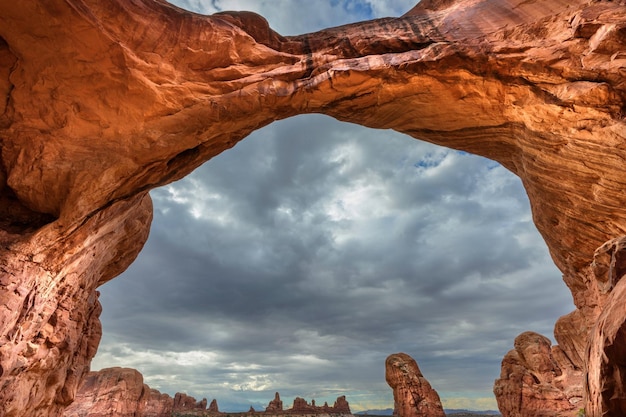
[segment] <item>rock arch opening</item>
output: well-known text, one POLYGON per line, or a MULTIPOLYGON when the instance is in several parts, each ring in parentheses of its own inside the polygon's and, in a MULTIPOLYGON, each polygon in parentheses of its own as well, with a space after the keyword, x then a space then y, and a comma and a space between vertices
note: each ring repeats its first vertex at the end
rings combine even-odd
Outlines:
MULTIPOLYGON (((369 129, 317 115, 292 117, 257 131, 234 148, 208 162, 184 181, 152 192, 155 210, 152 232, 142 255, 126 274, 102 287, 104 337, 93 367, 124 366, 139 368, 150 385, 167 392, 186 391, 195 397, 215 396, 224 411, 236 400, 243 411, 261 406, 276 389, 285 399, 294 396, 315 397, 308 391, 314 386, 327 389, 323 384, 358 385, 346 396, 355 411, 370 398, 392 396, 380 373, 385 357, 394 350, 413 352, 429 375, 436 376, 436 387, 450 408, 496 408, 491 386, 500 373, 500 360, 518 334, 529 328, 550 336, 555 319, 571 310, 571 301, 532 222, 528 201, 519 179, 493 161, 422 142, 391 131, 369 129), (169 382, 153 375, 163 375, 167 356, 174 358, 166 367, 181 378, 169 382), (237 399, 223 389, 223 384, 244 390, 237 399), (312 386, 296 385, 308 372, 312 386), (236 362, 240 372, 228 372, 236 362)), ((335 391, 315 399, 334 401, 335 391)))

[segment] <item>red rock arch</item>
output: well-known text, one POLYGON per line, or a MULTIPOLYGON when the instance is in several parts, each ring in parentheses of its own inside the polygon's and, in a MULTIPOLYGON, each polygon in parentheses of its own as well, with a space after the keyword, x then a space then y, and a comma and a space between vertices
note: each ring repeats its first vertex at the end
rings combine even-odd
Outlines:
MULTIPOLYGON (((606 327, 614 319, 620 329, 624 315, 611 301, 618 286, 591 266, 595 249, 626 232, 625 152, 625 9, 619 2, 547 0, 532 2, 483 0, 423 1, 404 17, 366 22, 295 37, 283 37, 269 30, 263 18, 249 14, 229 14, 206 17, 182 11, 160 0, 52 0, 44 2, 0 2, 0 98, 1 191, 0 270, 0 401, 5 415, 56 416, 70 401, 97 348, 100 334, 96 287, 116 276, 132 262, 147 236, 151 218, 149 189, 176 180, 265 124, 297 114, 318 112, 373 128, 392 128, 411 136, 492 158, 520 176, 530 198, 534 219, 573 294, 579 312, 562 320, 560 329, 575 328, 579 331, 557 335, 557 340, 572 349, 591 327, 595 334, 619 335, 606 327)), ((589 351, 589 414, 598 415, 607 410, 596 387, 609 372, 595 366, 603 352, 596 336, 589 351)), ((621 360, 621 350, 608 350, 608 365, 621 360)))

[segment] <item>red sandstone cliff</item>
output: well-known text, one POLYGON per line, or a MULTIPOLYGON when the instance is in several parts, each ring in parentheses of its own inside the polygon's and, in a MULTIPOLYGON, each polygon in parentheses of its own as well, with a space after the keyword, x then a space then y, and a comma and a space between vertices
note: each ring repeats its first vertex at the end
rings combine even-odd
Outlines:
POLYGON ((65 411, 62 417, 170 417, 173 410, 173 400, 170 396, 151 389, 143 383, 143 377, 137 370, 125 368, 109 368, 96 372, 90 372, 81 384, 76 395, 76 399, 65 411))
MULTIPOLYGON (((406 16, 356 24, 300 36, 283 37, 270 30, 263 18, 248 13, 201 16, 180 10, 161 0, 49 0, 0 2, 0 264, 0 403, 4 416, 58 416, 73 399, 100 341, 98 286, 120 274, 133 261, 147 237, 152 211, 148 190, 184 176, 205 161, 227 149, 259 127, 296 114, 318 112, 373 128, 392 128, 417 138, 492 158, 520 176, 530 198, 534 220, 573 295, 577 311, 560 319, 554 329, 558 346, 550 349, 558 366, 569 363, 574 372, 584 372, 587 416, 625 415, 626 312, 623 301, 626 290, 623 261, 626 230, 626 180, 622 169, 626 154, 626 6, 620 1, 562 0, 423 0, 406 16)), ((497 389, 503 414, 510 417, 530 397, 548 401, 546 383, 519 385, 517 377, 535 373, 529 360, 507 355, 497 389)), ((580 390, 574 379, 565 383, 562 393, 580 390)))
MULTIPOLYGON (((174 398, 153 389, 143 383, 143 377, 137 370, 125 368, 108 368, 95 372, 90 372, 81 384, 74 401, 65 411, 62 417, 171 417, 173 412, 196 411, 206 410, 207 400, 198 401, 194 398, 182 393, 176 393, 174 398)), ((214 399, 211 405, 215 404, 215 411, 217 411, 217 404, 214 399)))

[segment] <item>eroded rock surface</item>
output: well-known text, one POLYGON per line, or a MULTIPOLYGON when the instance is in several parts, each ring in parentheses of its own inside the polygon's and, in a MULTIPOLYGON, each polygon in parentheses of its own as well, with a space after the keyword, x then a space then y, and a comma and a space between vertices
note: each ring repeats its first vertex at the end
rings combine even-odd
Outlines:
POLYGON ((583 392, 582 388, 583 376, 582 370, 575 367, 559 346, 551 346, 550 340, 544 336, 533 332, 526 332, 516 337, 514 345, 516 349, 509 351, 503 360, 500 379, 496 381, 494 389, 500 410, 504 415, 514 417, 534 416, 555 417, 577 416, 583 404, 583 392))
MULTIPOLYGON (((171 417, 173 413, 183 413, 189 411, 206 411, 207 400, 196 401, 194 397, 181 393, 176 393, 174 398, 151 388, 143 382, 143 375, 134 369, 115 367, 89 373, 82 382, 78 391, 74 402, 65 410, 63 417, 171 417)), ((217 403, 213 399, 214 410, 207 410, 217 412, 217 403)))
POLYGON ((620 1, 560 0, 423 0, 405 16, 359 23, 288 38, 273 32, 262 17, 249 13, 227 13, 211 16, 188 13, 159 0, 52 0, 0 2, 0 402, 4 416, 57 416, 71 403, 100 341, 96 287, 122 272, 134 259, 147 237, 152 212, 147 190, 180 178, 265 124, 297 114, 317 112, 373 128, 393 128, 408 135, 497 160, 521 178, 529 196, 535 222, 574 297, 577 310, 558 322, 554 333, 561 351, 576 370, 587 370, 587 416, 624 415, 625 312, 622 305, 623 237, 626 233, 626 176, 622 175, 626 151, 626 6, 620 1))
POLYGON ((173 411, 174 399, 166 394, 162 394, 156 390, 150 389, 143 381, 143 377, 137 370, 126 368, 109 368, 96 372, 90 372, 83 381, 76 396, 76 399, 65 411, 62 417, 171 417, 173 411))
POLYGON ((386 381, 393 390, 394 404, 394 415, 401 417, 446 417, 438 394, 431 386, 421 372, 415 360, 404 352, 390 355, 386 360, 385 369, 386 381))

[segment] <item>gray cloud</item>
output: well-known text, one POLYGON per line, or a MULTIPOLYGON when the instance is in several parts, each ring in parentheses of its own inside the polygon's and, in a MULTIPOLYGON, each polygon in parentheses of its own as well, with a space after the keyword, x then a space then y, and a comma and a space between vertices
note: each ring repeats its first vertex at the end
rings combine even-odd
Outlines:
POLYGON ((400 16, 412 8, 417 2, 413 0, 352 0, 330 1, 286 0, 177 0, 172 2, 180 7, 200 13, 209 14, 224 11, 235 11, 244 10, 259 13, 267 19, 273 29, 284 35, 295 35, 315 31, 326 28, 370 19, 376 17, 400 16))
POLYGON ((488 397, 501 360, 518 333, 530 329, 550 335, 555 318, 571 310, 570 298, 531 220, 527 198, 518 179, 492 161, 431 145, 388 131, 369 130, 320 116, 305 116, 278 122, 252 135, 231 150, 213 159, 183 181, 154 191, 155 217, 150 239, 140 257, 123 276, 102 287, 104 337, 95 366, 136 366, 156 388, 217 398, 222 405, 240 409, 264 404, 277 389, 289 402, 290 394, 331 401, 342 391, 355 406, 391 405, 391 393, 384 381, 383 361, 390 352, 405 351, 414 356, 442 397, 488 397))
MULTIPOLYGON (((527 196, 519 180, 501 166, 489 160, 425 143, 390 131, 368 129, 309 114, 278 122, 254 133, 232 149, 211 160, 181 182, 152 191, 156 215, 149 240, 137 261, 121 276, 102 287, 104 337, 93 367, 128 366, 141 370, 150 386, 172 394, 180 390, 200 398, 217 398, 222 409, 233 411, 263 407, 279 390, 287 403, 296 395, 330 402, 344 393, 355 409, 392 407, 392 395, 384 380, 384 359, 398 350, 411 354, 448 406, 496 407, 491 390, 502 359, 519 333, 530 329, 550 336, 555 319, 573 309, 571 298, 532 222, 527 196)), ((305 27, 313 21, 322 26, 335 25, 352 13, 362 18, 405 12, 412 2, 315 2, 315 11, 303 11, 311 2, 216 2, 183 2, 179 4, 207 14, 217 8, 261 10, 271 23, 305 27)))

